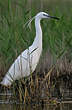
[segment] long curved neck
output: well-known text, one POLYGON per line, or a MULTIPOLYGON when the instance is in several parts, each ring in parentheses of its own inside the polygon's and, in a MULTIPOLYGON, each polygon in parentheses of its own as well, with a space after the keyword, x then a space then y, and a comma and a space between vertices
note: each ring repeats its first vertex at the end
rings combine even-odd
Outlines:
POLYGON ((35 19, 35 24, 36 32, 36 36, 33 43, 36 47, 37 46, 42 49, 42 30, 40 24, 40 19, 36 18, 35 19))
POLYGON ((40 36, 41 38, 42 34, 42 30, 40 24, 40 19, 36 18, 35 21, 36 34, 36 37, 39 37, 40 36))

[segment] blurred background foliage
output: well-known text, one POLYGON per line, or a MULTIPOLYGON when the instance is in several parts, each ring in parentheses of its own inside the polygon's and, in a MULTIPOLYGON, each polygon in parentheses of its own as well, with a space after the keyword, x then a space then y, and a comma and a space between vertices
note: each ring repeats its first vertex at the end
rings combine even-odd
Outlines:
POLYGON ((72 1, 70 0, 59 0, 61 1, 55 0, 23 0, 19 1, 15 0, 3 0, 5 1, 0 0, 0 73, 5 73, 12 63, 22 51, 32 44, 33 41, 35 36, 35 32, 34 21, 31 23, 30 28, 31 29, 24 27, 24 25, 27 21, 38 13, 38 12, 43 11, 44 11, 50 14, 51 15, 59 17, 60 19, 59 21, 51 20, 42 20, 41 22, 43 33, 43 57, 47 51, 48 50, 50 51, 52 56, 55 61, 61 57, 62 56, 63 58, 66 54, 69 60, 72 61, 72 1))

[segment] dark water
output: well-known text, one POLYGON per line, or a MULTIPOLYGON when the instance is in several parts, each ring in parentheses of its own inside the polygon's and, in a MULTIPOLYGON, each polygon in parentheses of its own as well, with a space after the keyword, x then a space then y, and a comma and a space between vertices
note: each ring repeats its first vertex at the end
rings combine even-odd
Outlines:
POLYGON ((45 106, 38 105, 34 106, 36 105, 20 105, 6 104, 0 104, 0 110, 72 110, 72 103, 68 103, 64 104, 62 103, 58 105, 43 105, 45 106))

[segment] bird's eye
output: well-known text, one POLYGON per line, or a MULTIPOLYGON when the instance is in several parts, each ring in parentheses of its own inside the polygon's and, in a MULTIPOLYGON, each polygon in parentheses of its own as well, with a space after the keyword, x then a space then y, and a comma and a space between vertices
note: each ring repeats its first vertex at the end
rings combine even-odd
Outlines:
POLYGON ((46 16, 44 13, 43 16, 46 16))
POLYGON ((48 18, 48 14, 44 14, 42 15, 48 18))

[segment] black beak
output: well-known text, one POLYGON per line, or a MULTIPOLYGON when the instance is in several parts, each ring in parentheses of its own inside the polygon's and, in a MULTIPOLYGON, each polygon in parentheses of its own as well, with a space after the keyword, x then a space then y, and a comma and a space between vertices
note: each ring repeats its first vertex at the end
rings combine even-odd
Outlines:
POLYGON ((53 16, 47 16, 50 18, 54 19, 59 20, 60 18, 53 16))
POLYGON ((49 18, 50 18, 54 19, 59 20, 59 18, 54 16, 50 16, 45 14, 42 14, 45 16, 49 18))

